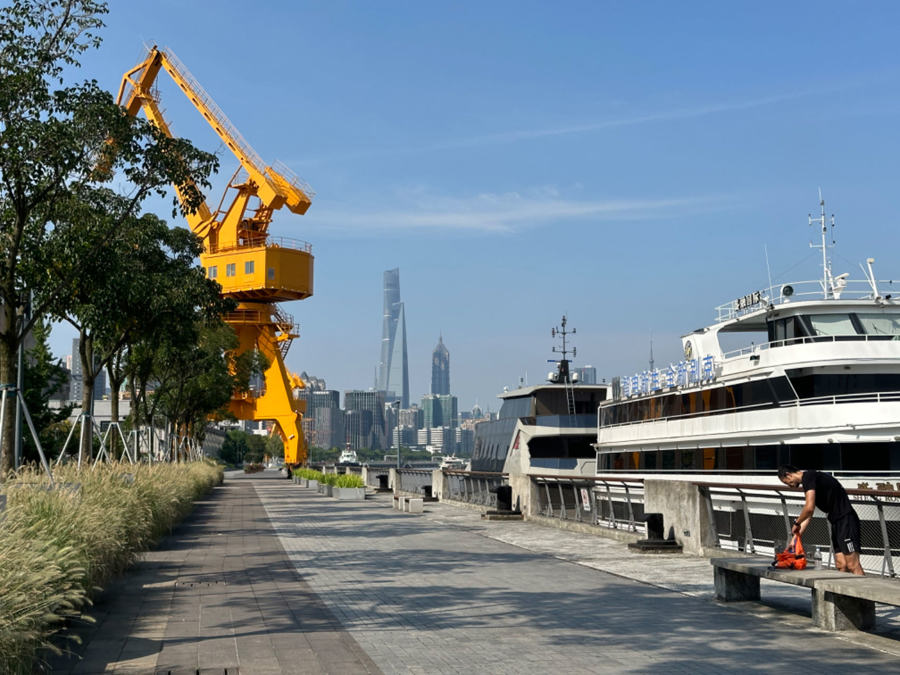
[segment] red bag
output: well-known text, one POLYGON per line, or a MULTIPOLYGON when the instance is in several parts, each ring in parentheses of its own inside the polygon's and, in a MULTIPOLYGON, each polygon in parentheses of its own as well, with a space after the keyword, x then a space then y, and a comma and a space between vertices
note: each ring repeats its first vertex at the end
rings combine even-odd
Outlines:
POLYGON ((807 562, 801 540, 798 535, 794 535, 791 545, 784 551, 780 552, 776 552, 772 567, 782 569, 790 569, 801 570, 806 568, 807 562))

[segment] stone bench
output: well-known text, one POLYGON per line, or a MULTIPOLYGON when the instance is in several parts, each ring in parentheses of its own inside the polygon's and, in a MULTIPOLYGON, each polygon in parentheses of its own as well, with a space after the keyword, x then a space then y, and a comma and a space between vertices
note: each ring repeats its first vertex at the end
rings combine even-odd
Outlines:
POLYGON ((883 577, 862 577, 827 569, 786 570, 772 568, 768 562, 755 558, 714 558, 710 561, 714 568, 715 595, 717 599, 726 602, 760 599, 760 578, 810 588, 812 597, 812 617, 816 625, 824 630, 837 631, 852 629, 866 630, 875 627, 875 602, 900 606, 900 581, 883 577))
POLYGON ((424 501, 422 498, 418 498, 402 495, 395 495, 393 499, 393 507, 401 512, 416 513, 420 514, 424 512, 424 501))

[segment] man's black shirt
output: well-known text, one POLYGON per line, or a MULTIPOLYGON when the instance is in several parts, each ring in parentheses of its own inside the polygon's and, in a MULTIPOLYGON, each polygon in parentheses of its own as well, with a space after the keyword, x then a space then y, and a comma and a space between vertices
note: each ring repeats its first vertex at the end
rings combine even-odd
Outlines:
POLYGON ((802 476, 802 487, 804 491, 815 490, 815 507, 827 514, 828 521, 833 523, 854 511, 846 492, 842 485, 830 474, 813 470, 805 470, 802 476))

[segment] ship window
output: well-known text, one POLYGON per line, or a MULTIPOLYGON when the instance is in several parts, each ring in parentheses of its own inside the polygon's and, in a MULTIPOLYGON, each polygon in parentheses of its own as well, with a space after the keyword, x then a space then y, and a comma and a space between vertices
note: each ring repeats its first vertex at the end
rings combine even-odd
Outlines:
POLYGON ((267 271, 267 275, 268 279, 274 279, 275 277, 275 269, 273 268, 268 268, 267 271))
POLYGON ((757 448, 755 462, 755 469, 777 469, 778 465, 777 456, 777 446, 762 446, 757 448))
POLYGON ((217 266, 210 266, 208 269, 208 278, 213 279, 217 278, 217 266))
POLYGON ((226 265, 226 275, 227 277, 231 277, 235 276, 236 272, 236 265, 235 263, 231 263, 226 265))
POLYGON ((675 469, 675 451, 667 450, 660 452, 661 458, 661 469, 675 469))
POLYGON ((746 468, 742 465, 744 464, 743 449, 741 448, 726 448, 725 455, 725 459, 726 469, 731 470, 740 470, 746 468))
POLYGON ((871 335, 900 335, 900 317, 883 314, 861 314, 857 315, 860 322, 865 333, 871 335))
POLYGON ((826 314, 824 315, 813 315, 809 316, 814 335, 825 335, 829 336, 846 335, 855 335, 856 331, 850 316, 846 314, 826 314))
POLYGON ((245 268, 244 273, 247 274, 253 274, 255 265, 254 266, 254 261, 245 261, 245 268))

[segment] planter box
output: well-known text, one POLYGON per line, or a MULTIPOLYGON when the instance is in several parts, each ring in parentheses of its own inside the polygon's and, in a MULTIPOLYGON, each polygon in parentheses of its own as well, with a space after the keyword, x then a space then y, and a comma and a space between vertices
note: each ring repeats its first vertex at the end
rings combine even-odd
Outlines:
POLYGON ((365 500, 365 488, 335 487, 333 491, 333 496, 340 500, 365 500))
POLYGON ((323 483, 319 483, 319 492, 325 496, 331 497, 333 493, 333 486, 323 483))
POLYGON ((315 479, 308 479, 307 483, 307 487, 314 489, 318 489, 318 481, 315 479))

